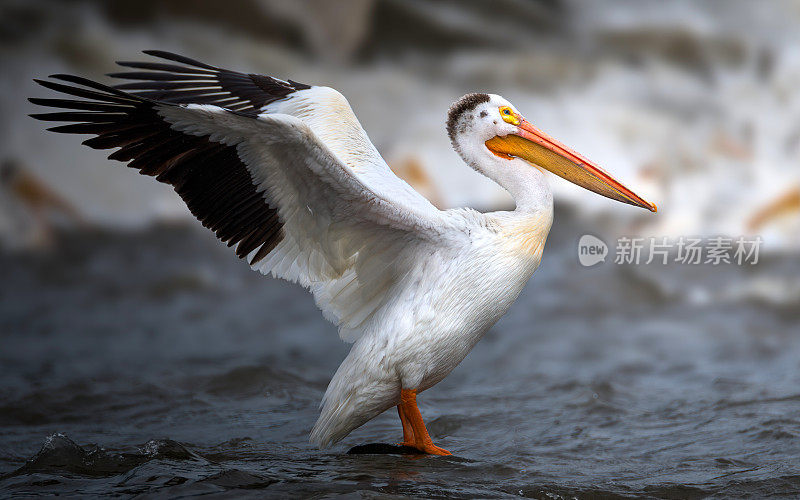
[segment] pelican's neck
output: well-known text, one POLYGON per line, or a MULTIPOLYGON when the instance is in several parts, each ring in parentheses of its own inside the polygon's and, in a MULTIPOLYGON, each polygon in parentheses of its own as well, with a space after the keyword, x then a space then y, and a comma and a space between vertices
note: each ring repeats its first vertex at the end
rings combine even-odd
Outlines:
POLYGON ((489 178, 508 191, 514 200, 516 207, 515 212, 522 213, 530 213, 543 211, 552 213, 553 201, 552 194, 545 174, 537 167, 519 158, 506 159, 495 155, 486 148, 483 140, 468 133, 461 133, 454 138, 453 143, 454 148, 464 161, 475 170, 489 178))
POLYGON ((514 200, 516 207, 515 211, 521 213, 544 212, 553 212, 553 196, 546 175, 538 168, 520 159, 503 160, 507 165, 500 164, 500 168, 495 168, 491 175, 487 172, 488 176, 494 180, 510 194, 514 200))

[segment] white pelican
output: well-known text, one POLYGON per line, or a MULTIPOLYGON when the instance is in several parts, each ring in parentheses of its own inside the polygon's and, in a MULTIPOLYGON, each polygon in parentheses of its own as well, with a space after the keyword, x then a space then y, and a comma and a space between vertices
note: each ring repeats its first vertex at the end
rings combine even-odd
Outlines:
POLYGON ((83 143, 95 149, 119 148, 108 156, 174 187, 194 215, 255 269, 309 288, 325 317, 338 326, 342 340, 355 343, 330 382, 321 403, 321 413, 309 436, 320 448, 339 441, 356 428, 393 406, 398 406, 405 445, 430 454, 451 454, 433 444, 416 403, 417 394, 435 385, 454 369, 482 336, 508 310, 538 265, 553 216, 552 197, 545 175, 546 170, 604 196, 653 211, 657 208, 632 192, 594 164, 529 124, 512 104, 497 94, 468 93, 451 106, 446 127, 454 148, 467 164, 508 190, 516 202, 516 210, 485 213, 466 208, 439 210, 392 173, 368 138, 345 98, 335 89, 226 70, 163 51, 144 52, 172 62, 120 62, 122 66, 139 70, 109 75, 133 81, 112 87, 67 74, 50 77, 66 83, 36 80, 40 85, 81 99, 30 99, 35 104, 71 110, 31 116, 40 119, 74 123, 48 129, 57 132, 96 135, 83 143))

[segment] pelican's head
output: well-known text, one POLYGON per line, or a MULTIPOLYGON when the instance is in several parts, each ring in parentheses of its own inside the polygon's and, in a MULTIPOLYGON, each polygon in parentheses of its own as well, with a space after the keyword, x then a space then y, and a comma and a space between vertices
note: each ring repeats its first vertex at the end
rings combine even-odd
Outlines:
POLYGON ((595 164, 542 132, 525 119, 513 105, 504 98, 496 94, 475 93, 465 95, 451 106, 448 115, 447 130, 454 148, 472 167, 507 187, 519 169, 529 169, 531 165, 551 172, 584 188, 609 198, 656 212, 656 206, 637 195, 595 164))

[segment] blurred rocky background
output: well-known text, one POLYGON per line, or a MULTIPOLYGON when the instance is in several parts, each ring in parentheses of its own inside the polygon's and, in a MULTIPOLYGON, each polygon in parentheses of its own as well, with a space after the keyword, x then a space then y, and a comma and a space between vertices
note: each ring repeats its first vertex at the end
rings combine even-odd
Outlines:
MULTIPOLYGON (((660 206, 659 215, 652 216, 586 193, 559 179, 553 179, 557 203, 576 206, 587 218, 604 217, 620 232, 674 236, 682 234, 763 234, 767 251, 800 250, 800 89, 800 3, 787 1, 745 2, 524 0, 474 1, 383 0, 307 1, 248 0, 234 3, 193 1, 4 1, 0 7, 0 104, 0 160, 33 175, 91 224, 116 228, 139 228, 157 220, 188 218, 188 213, 171 190, 105 159, 105 154, 77 146, 75 137, 44 134, 42 125, 25 116, 36 109, 25 97, 47 94, 30 80, 61 71, 97 78, 115 70, 114 60, 142 59, 141 49, 157 48, 181 53, 225 67, 332 86, 345 93, 375 143, 394 168, 442 207, 469 205, 486 210, 511 203, 503 191, 463 166, 450 147, 444 129, 445 112, 452 101, 470 90, 504 94, 534 123, 597 162, 660 206)), ((7 246, 41 241, 38 210, 3 180, 0 238, 7 246)))

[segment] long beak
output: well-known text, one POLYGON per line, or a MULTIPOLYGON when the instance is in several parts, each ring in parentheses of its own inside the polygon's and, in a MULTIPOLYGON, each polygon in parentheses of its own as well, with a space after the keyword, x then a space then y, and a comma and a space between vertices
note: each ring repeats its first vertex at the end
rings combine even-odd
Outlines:
POLYGON ((522 119, 519 124, 517 133, 492 138, 484 143, 492 152, 501 157, 518 157, 547 170, 579 186, 609 198, 656 212, 656 206, 637 195, 598 166, 565 146, 522 119))

